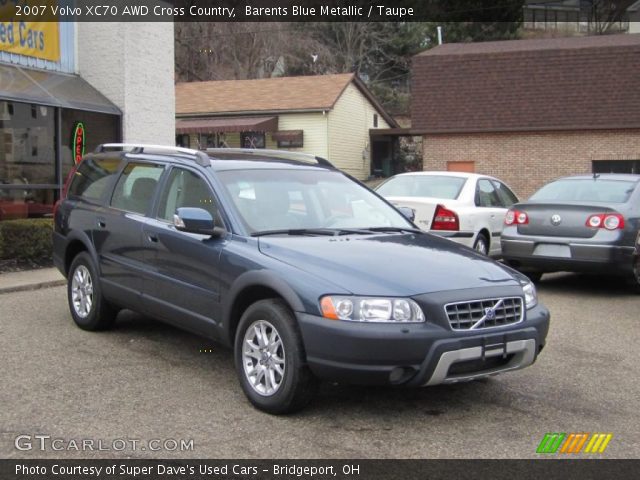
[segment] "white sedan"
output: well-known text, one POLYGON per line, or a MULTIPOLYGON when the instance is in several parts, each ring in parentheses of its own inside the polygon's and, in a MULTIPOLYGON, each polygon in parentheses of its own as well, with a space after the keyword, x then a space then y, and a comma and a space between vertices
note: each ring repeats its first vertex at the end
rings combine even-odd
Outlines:
POLYGON ((454 240, 487 255, 497 256, 501 254, 500 238, 503 227, 505 215, 509 207, 519 200, 507 185, 495 178, 483 175, 460 172, 433 172, 414 172, 401 174, 391 177, 376 188, 376 192, 398 207, 410 207, 415 213, 415 224, 423 230, 454 240))

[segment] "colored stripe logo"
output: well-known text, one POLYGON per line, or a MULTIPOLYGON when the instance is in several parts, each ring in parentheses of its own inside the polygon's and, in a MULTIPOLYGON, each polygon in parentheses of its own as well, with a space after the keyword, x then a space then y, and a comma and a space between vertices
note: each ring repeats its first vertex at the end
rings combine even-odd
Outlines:
POLYGON ((554 454, 559 453, 564 454, 593 453, 604 453, 609 443, 614 435, 610 433, 549 433, 545 434, 535 453, 544 454, 554 454))

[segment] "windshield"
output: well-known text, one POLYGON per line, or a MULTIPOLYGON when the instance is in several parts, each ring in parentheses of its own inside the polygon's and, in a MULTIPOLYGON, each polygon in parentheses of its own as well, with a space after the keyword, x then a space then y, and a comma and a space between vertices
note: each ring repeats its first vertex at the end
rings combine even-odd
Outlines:
POLYGON ((392 178, 378 187, 376 190, 380 195, 387 197, 428 197, 453 200, 457 199, 466 180, 465 178, 442 175, 400 175, 392 178))
POLYGON ((626 203, 635 186, 635 182, 616 180, 590 179, 562 179, 550 183, 544 186, 530 197, 530 200, 541 201, 564 201, 587 202, 626 203))
POLYGON ((232 170, 219 172, 219 177, 230 195, 247 229, 251 233, 279 230, 314 229, 362 229, 376 227, 414 228, 402 215, 370 191, 338 172, 333 171, 275 169, 258 169, 256 170, 232 170))

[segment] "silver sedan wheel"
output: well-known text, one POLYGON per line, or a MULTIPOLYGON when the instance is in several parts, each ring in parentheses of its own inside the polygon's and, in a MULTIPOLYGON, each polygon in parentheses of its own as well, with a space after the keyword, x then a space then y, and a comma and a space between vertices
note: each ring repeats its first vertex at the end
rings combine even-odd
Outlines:
POLYGON ((91 311, 93 303, 93 284, 90 272, 84 265, 79 265, 73 273, 71 289, 72 291, 72 303, 75 313, 81 318, 86 318, 91 311))
POLYGON ((488 251, 488 246, 484 237, 480 236, 476 241, 474 248, 477 252, 487 255, 488 251))
POLYGON ((285 371, 285 353, 283 344, 280 334, 272 324, 265 320, 259 320, 252 323, 246 331, 243 339, 242 358, 245 376, 253 390, 263 396, 272 396, 277 392, 283 383, 285 371))

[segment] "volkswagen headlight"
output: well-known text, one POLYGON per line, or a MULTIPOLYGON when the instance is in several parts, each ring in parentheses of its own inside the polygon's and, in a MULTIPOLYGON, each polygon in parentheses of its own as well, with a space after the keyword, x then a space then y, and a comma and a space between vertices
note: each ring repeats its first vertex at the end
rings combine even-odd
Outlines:
POLYGON ((425 322, 425 317, 421 309, 416 302, 411 299, 399 298, 366 297, 344 296, 326 296, 321 298, 320 303, 322 315, 326 318, 336 320, 342 320, 358 322, 369 322, 410 323, 425 322))

